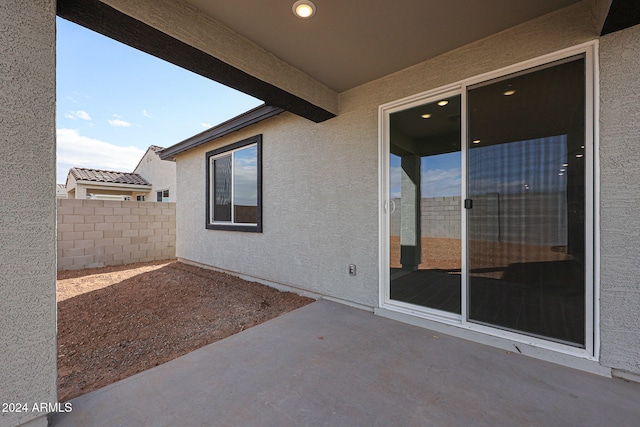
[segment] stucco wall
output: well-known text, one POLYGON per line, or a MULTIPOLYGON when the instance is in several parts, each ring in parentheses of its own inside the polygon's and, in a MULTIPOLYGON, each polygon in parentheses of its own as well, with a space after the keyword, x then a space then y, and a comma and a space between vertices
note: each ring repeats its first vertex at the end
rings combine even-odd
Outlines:
POLYGON ((175 203, 142 202, 130 201, 113 201, 66 199, 59 199, 57 203, 57 238, 58 242, 57 257, 57 270, 66 270, 101 267, 105 266, 171 259, 175 257, 175 203))
POLYGON ((370 306, 376 306, 378 299, 378 106, 382 104, 581 43, 596 38, 592 2, 584 2, 530 22, 341 94, 340 116, 317 125, 289 114, 284 114, 178 156, 178 190, 180 197, 177 210, 178 224, 177 256, 190 260, 370 306), (205 152, 259 133, 264 134, 263 185, 264 234, 205 230, 204 194, 205 190, 205 152), (357 264, 357 277, 347 276, 348 263, 357 264))
MULTIPOLYGON (((0 186, 3 190, 0 206, 0 396, 0 402, 56 402, 56 356, 55 177, 55 0, 28 1, 4 0, 0 4, 0 162, 0 186)), ((41 413, 0 413, 0 426, 14 426, 39 417, 41 413)), ((41 425, 46 425, 46 419, 41 418, 41 425)))
POLYGON ((169 189, 169 202, 176 202, 176 166, 175 162, 162 160, 154 151, 149 149, 145 154, 136 168, 134 172, 139 174, 152 184, 152 189, 146 197, 146 201, 156 201, 156 192, 169 189))
POLYGON ((367 161, 359 160, 358 151, 363 148, 360 144, 345 148, 343 139, 328 136, 333 133, 331 122, 310 126, 310 122, 286 112, 260 125, 248 128, 180 156, 177 163, 179 201, 177 205, 177 240, 176 252, 178 257, 267 280, 373 306, 375 296, 367 286, 377 281, 377 237, 375 230, 377 219, 375 190, 378 184, 364 180, 353 181, 353 176, 370 176, 369 168, 375 172, 375 155, 367 161), (205 152, 258 134, 263 133, 263 233, 246 233, 205 229, 205 152), (346 273, 349 262, 358 266, 358 275, 352 278, 346 273))
POLYGON ((602 339, 601 352, 602 364, 640 374, 640 276, 640 192, 637 187, 640 173, 640 25, 602 37, 600 44, 600 61, 601 101, 600 105, 601 221, 601 330, 602 339))

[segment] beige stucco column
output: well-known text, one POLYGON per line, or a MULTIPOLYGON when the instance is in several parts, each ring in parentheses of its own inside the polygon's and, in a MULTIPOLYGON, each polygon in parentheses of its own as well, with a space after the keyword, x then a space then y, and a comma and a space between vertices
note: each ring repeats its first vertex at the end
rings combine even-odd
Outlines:
POLYGON ((401 203, 401 235, 400 239, 401 247, 401 263, 403 269, 412 271, 417 270, 420 263, 421 253, 420 201, 421 203, 420 186, 420 169, 421 159, 419 155, 409 154, 401 157, 401 192, 402 196, 401 203))
MULTIPOLYGON (((55 0, 2 0, 0 4, 0 168, 0 186, 3 192, 0 208, 0 362, 0 402, 20 402, 28 405, 56 402, 56 295, 55 128, 55 0)), ((26 424, 30 426, 46 426, 46 413, 35 411, 31 405, 26 412, 0 412, 0 427, 6 427, 26 424)))

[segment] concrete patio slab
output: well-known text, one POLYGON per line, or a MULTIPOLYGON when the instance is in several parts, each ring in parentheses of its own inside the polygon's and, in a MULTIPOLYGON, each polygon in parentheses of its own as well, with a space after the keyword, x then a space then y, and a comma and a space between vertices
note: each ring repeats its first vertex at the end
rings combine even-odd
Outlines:
POLYGON ((321 300, 147 371, 72 400, 73 412, 57 415, 53 425, 57 427, 128 426, 483 426, 635 426, 640 425, 640 384, 602 377, 496 349, 394 321, 336 303, 321 300))

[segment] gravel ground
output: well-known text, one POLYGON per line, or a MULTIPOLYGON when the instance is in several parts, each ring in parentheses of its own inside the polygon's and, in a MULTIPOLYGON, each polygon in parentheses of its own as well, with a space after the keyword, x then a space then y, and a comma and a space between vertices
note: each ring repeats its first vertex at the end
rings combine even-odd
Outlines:
POLYGON ((206 345, 310 303, 311 299, 225 274, 177 262, 154 262, 72 271, 58 272, 58 399, 65 401, 94 390, 171 360, 206 345))

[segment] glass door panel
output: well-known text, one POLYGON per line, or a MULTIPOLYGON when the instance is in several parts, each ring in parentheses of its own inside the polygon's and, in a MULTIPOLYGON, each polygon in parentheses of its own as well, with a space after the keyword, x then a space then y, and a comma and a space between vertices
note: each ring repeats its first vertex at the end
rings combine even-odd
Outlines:
POLYGON ((575 59, 472 88, 468 92, 468 196, 472 201, 472 208, 467 210, 469 287, 468 292, 468 317, 470 321, 581 347, 585 344, 585 59, 575 59))
POLYGON ((461 143, 460 121, 461 99, 459 94, 395 113, 390 115, 390 269, 390 299, 456 314, 461 314, 461 143))

